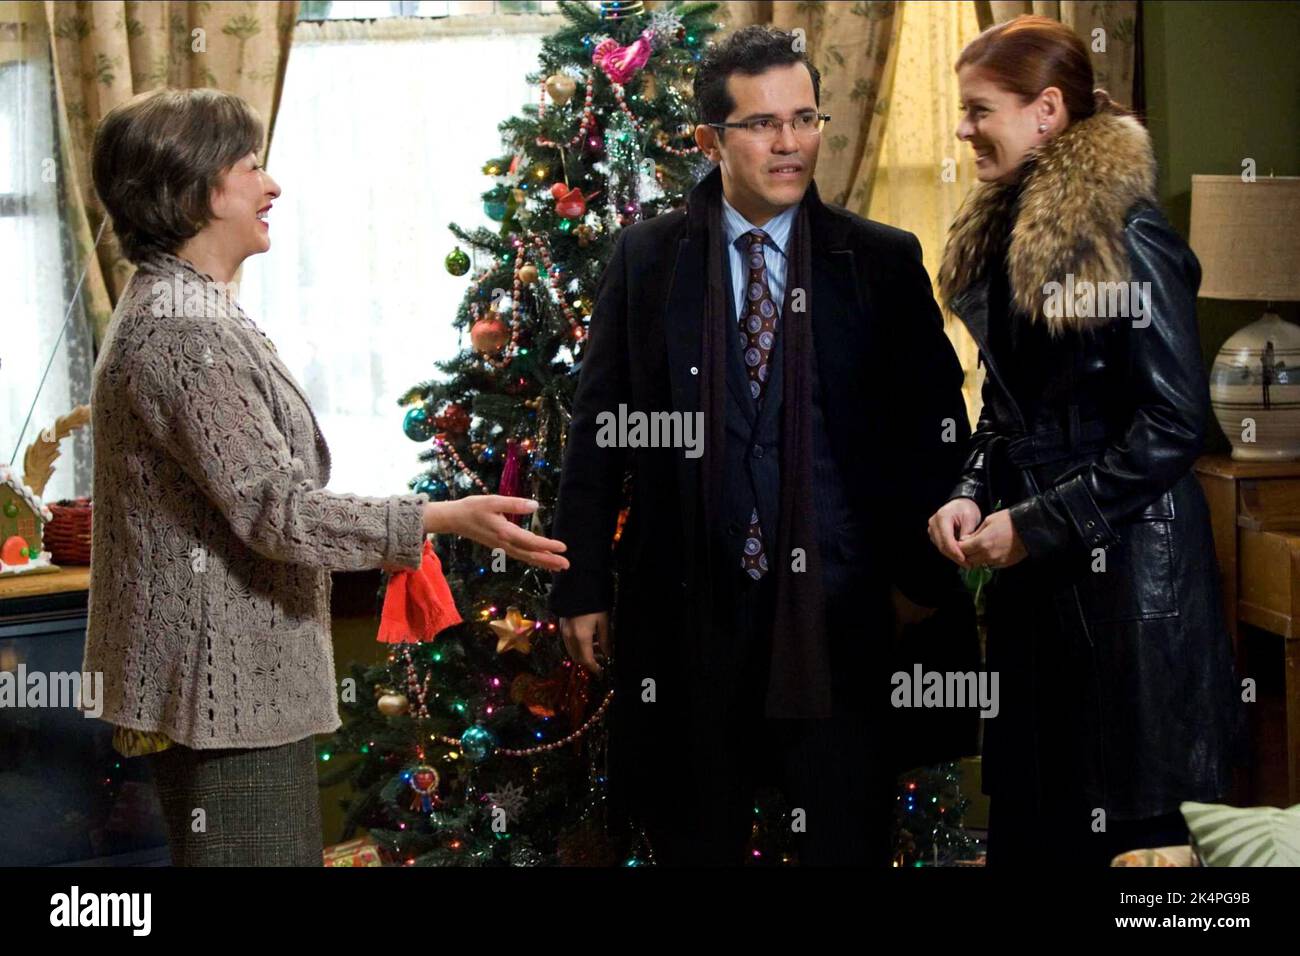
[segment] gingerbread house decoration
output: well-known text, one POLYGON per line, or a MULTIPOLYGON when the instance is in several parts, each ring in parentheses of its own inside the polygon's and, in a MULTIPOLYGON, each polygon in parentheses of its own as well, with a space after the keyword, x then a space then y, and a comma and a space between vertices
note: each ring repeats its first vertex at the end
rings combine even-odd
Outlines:
POLYGON ((52 565, 50 552, 43 550, 43 530, 45 523, 51 520, 52 514, 39 497, 8 465, 0 465, 0 574, 13 574, 49 569, 52 565))

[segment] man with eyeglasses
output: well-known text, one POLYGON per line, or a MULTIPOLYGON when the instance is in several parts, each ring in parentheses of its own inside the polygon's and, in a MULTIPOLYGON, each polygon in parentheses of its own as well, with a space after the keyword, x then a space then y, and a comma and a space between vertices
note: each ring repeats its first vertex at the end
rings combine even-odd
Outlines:
MULTIPOLYGON (((930 610, 966 600, 959 578, 927 543, 926 522, 957 476, 969 430, 961 391, 962 371, 948 342, 915 236, 822 203, 812 179, 829 116, 819 110, 819 77, 794 34, 748 26, 707 52, 696 72, 697 145, 716 166, 691 192, 687 207, 625 228, 601 279, 575 398, 553 534, 567 543, 570 569, 556 575, 550 601, 571 657, 595 673, 610 667, 614 684, 609 759, 610 802, 645 834, 660 864, 737 864, 745 858, 758 785, 780 787, 793 849, 802 864, 887 863, 896 769, 920 762, 889 703, 898 634, 931 634, 930 610), (621 410, 699 416, 704 436, 702 456, 669 447, 613 447, 600 428, 621 410), (616 547, 611 547, 629 473, 631 503, 616 547)), ((958 613, 966 663, 978 667, 972 615, 958 613)), ((959 745, 925 756, 956 758, 959 745)))

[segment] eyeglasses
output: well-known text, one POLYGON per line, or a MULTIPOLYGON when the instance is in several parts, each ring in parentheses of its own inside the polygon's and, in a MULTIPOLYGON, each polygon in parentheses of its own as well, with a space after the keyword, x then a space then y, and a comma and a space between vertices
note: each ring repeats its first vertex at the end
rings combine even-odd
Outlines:
POLYGON ((791 120, 785 120, 775 117, 759 117, 739 122, 707 123, 713 128, 743 130, 747 135, 763 141, 772 141, 778 138, 784 126, 788 123, 796 136, 807 137, 819 135, 824 126, 831 118, 829 114, 808 111, 796 114, 791 120))

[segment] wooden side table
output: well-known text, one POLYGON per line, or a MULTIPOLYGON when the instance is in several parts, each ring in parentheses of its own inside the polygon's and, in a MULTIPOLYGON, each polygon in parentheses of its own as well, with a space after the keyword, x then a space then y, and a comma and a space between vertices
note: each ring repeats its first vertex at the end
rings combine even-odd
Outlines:
POLYGON ((1255 678, 1261 695, 1251 722, 1254 758, 1251 801, 1286 806, 1300 803, 1300 462, 1237 462, 1226 456, 1205 456, 1194 467, 1209 504, 1228 630, 1232 634, 1239 675, 1255 678))

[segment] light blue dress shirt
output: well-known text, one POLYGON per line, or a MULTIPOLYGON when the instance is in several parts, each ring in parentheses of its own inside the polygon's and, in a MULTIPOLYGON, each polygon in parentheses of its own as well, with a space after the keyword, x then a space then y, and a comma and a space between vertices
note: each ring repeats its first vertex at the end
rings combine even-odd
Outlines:
POLYGON ((724 195, 722 199, 722 212, 723 228, 728 244, 733 294, 737 318, 743 315, 745 302, 744 294, 749 272, 747 259, 748 241, 736 243, 742 235, 757 228, 761 228, 769 237, 764 244, 764 255, 770 292, 779 317, 784 303, 785 286, 788 270, 788 246, 798 205, 791 206, 770 220, 762 227, 754 226, 729 203, 724 195))

